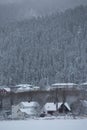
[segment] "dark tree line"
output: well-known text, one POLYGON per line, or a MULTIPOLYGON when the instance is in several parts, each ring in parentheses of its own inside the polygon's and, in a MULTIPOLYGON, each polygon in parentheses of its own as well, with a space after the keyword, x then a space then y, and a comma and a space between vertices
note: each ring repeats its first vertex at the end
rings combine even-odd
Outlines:
POLYGON ((0 26, 0 83, 9 85, 8 84, 12 85, 20 83, 30 83, 43 86, 47 84, 47 83, 60 82, 71 82, 78 83, 83 82, 87 80, 87 7, 81 6, 74 9, 70 9, 65 11, 65 12, 58 13, 58 12, 49 16, 34 18, 30 20, 25 20, 20 22, 12 23, 8 24, 4 26, 0 26))

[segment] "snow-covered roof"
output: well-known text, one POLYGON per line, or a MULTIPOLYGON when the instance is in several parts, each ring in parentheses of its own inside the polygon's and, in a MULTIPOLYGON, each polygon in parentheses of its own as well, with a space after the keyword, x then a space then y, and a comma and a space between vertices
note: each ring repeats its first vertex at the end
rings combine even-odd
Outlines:
POLYGON ((72 87, 78 84, 72 83, 56 83, 51 85, 53 88, 57 88, 55 87, 59 88, 68 87, 72 87))
POLYGON ((70 112, 71 110, 71 109, 67 102, 64 103, 64 104, 67 108, 70 112))
POLYGON ((58 110, 60 108, 63 103, 61 102, 59 102, 58 105, 58 110))
POLYGON ((4 90, 6 90, 8 92, 12 91, 9 89, 11 88, 4 88, 4 90))
POLYGON ((78 85, 74 83, 54 83, 56 84, 52 84, 52 86, 61 86, 59 85, 64 86, 68 85, 69 86, 74 85, 78 85))
POLYGON ((18 84, 20 85, 16 85, 17 90, 15 91, 18 92, 24 92, 33 90, 33 86, 29 84, 18 84))
POLYGON ((32 87, 32 85, 28 84, 19 84, 15 86, 18 87, 24 87, 24 88, 28 87, 32 87))
POLYGON ((17 89, 17 92, 24 92, 32 90, 32 88, 28 87, 21 87, 17 89))
MULTIPOLYGON (((71 109, 66 101, 64 104, 69 111, 71 111, 71 109)), ((58 105, 58 110, 60 108, 63 103, 61 102, 59 102, 58 105)))
POLYGON ((87 82, 83 83, 79 84, 81 85, 87 85, 87 82))
POLYGON ((29 102, 21 102, 20 104, 24 106, 25 107, 29 107, 30 106, 29 102))
POLYGON ((31 108, 28 108, 24 109, 20 109, 20 111, 29 115, 33 115, 34 113, 32 109, 31 108))
POLYGON ((32 102, 34 101, 30 102, 21 102, 20 104, 24 106, 26 108, 38 106, 40 105, 36 102, 32 102))
POLYGON ((11 90, 9 87, 1 86, 0 89, 2 90, 6 90, 8 92, 12 91, 11 90))

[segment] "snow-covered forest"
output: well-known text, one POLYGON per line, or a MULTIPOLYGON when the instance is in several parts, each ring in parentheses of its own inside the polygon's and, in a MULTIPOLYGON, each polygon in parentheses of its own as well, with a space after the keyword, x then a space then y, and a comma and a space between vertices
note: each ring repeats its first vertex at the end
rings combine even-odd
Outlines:
POLYGON ((64 12, 56 13, 43 17, 33 18, 29 20, 25 20, 20 22, 9 23, 6 25, 0 26, 0 83, 3 84, 9 85, 21 83, 33 83, 37 85, 43 85, 48 83, 50 84, 54 82, 71 82, 78 83, 82 82, 87 81, 87 27, 87 6, 80 6, 73 9, 69 9, 64 12))

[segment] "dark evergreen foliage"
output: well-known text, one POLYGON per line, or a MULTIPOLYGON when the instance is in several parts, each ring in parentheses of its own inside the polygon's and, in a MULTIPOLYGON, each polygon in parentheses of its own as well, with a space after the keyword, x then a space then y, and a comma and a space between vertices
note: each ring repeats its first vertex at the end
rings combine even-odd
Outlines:
POLYGON ((74 9, 69 9, 62 13, 56 13, 49 16, 43 17, 34 18, 30 20, 25 20, 21 22, 14 23, 8 24, 2 27, 1 25, 0 30, 0 83, 3 84, 10 84, 27 83, 32 83, 37 85, 41 84, 43 85, 44 84, 56 82, 73 82, 78 83, 83 82, 87 80, 87 7, 81 6, 74 9))

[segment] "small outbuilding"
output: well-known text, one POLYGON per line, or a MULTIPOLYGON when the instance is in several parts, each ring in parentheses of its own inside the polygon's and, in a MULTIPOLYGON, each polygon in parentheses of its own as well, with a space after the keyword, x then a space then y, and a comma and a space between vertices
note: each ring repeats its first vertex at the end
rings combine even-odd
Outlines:
POLYGON ((50 102, 51 103, 47 103, 44 105, 43 112, 46 112, 44 113, 52 115, 57 112, 62 113, 66 113, 71 112, 71 109, 67 102, 64 103, 60 102, 56 103, 50 102))

